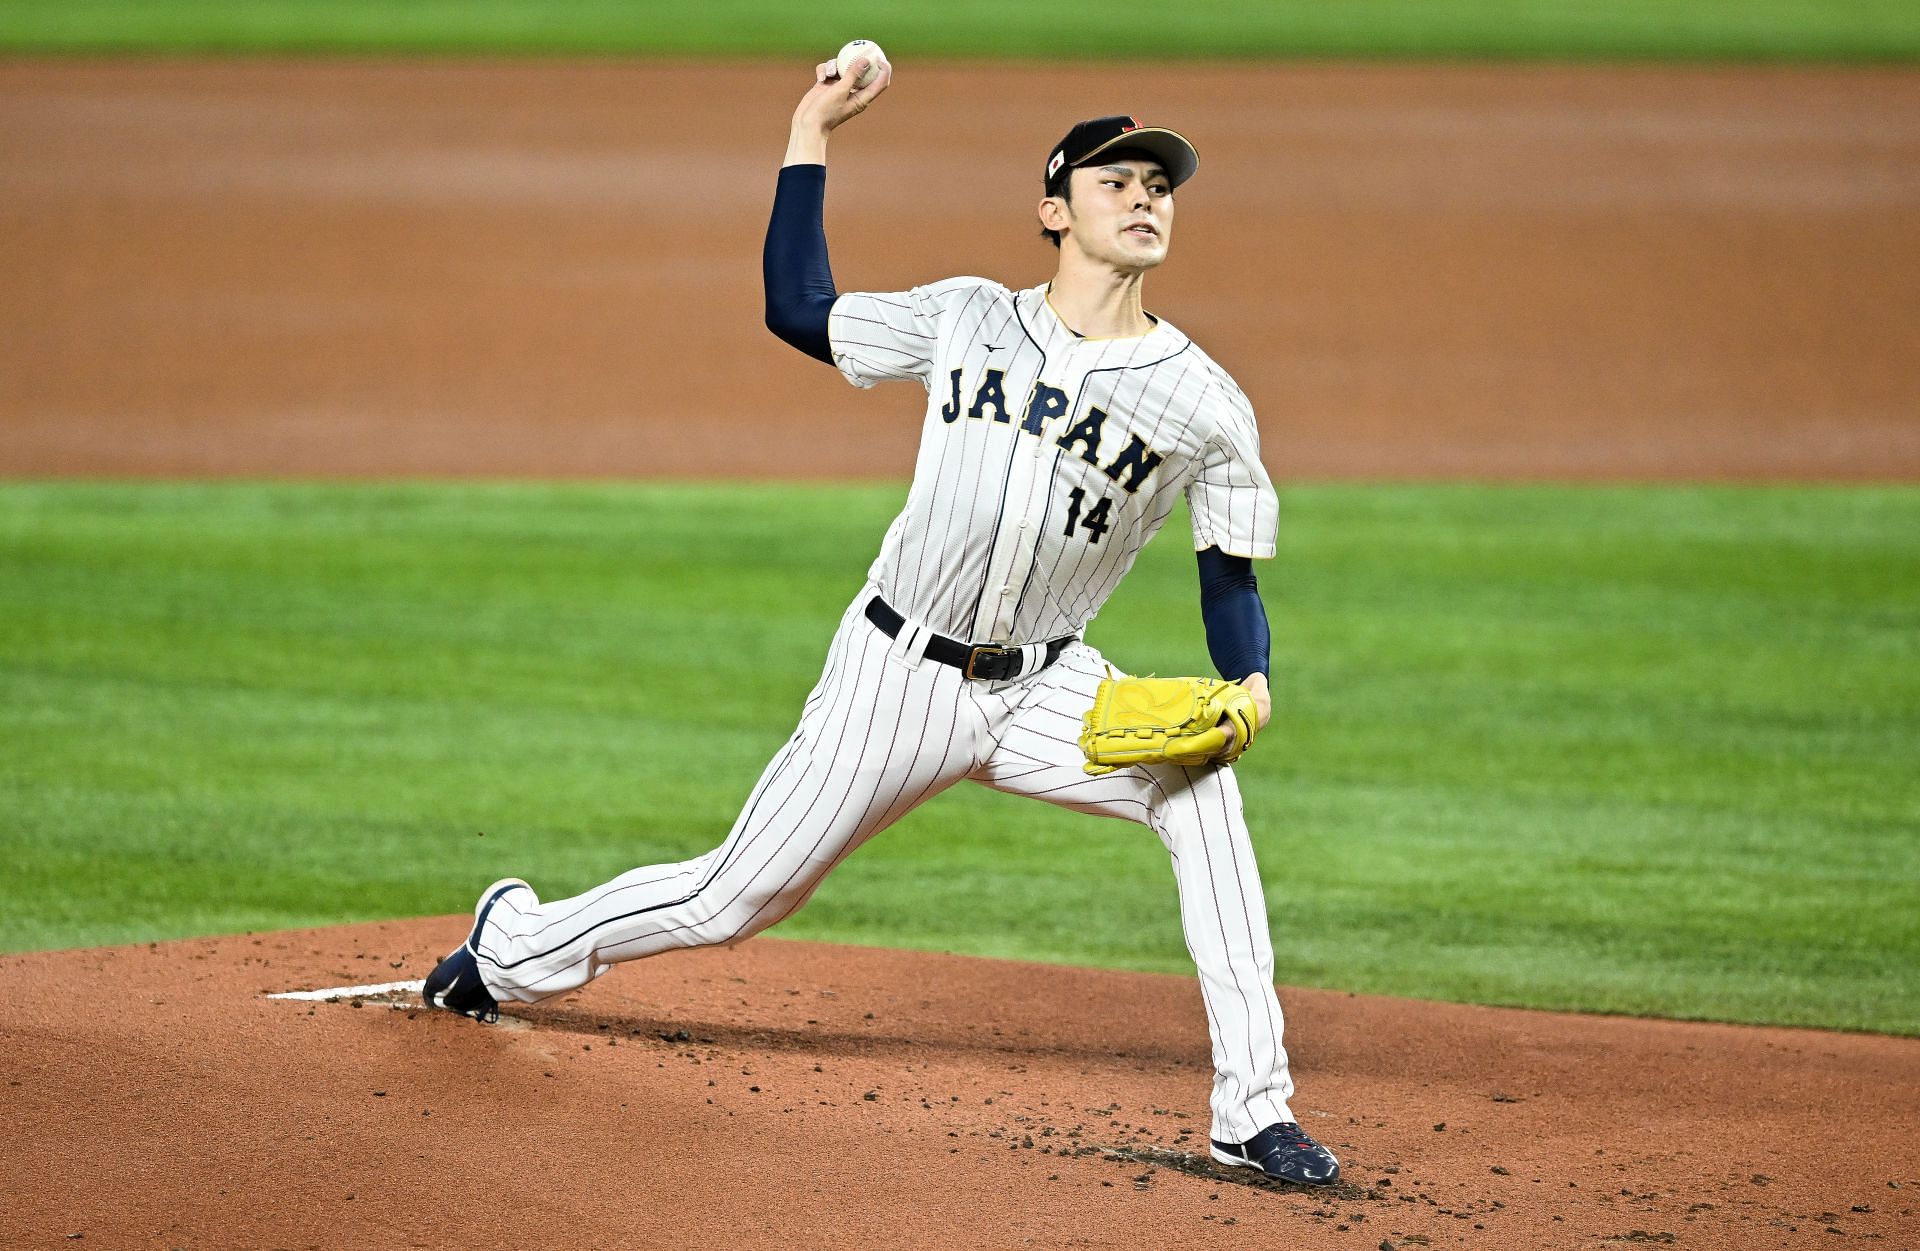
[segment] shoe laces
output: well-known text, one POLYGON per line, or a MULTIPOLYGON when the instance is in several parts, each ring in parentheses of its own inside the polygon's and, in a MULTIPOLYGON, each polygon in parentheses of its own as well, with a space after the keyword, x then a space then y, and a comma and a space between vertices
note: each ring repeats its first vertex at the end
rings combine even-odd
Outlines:
POLYGON ((1298 1123, 1286 1122, 1271 1127, 1283 1148, 1290 1149, 1314 1149, 1320 1145, 1304 1132, 1298 1123))

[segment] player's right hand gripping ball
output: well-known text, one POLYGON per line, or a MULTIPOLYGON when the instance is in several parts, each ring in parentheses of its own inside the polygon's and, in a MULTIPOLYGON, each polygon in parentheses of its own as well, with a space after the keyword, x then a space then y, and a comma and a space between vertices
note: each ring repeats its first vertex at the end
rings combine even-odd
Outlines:
POLYGON ((1250 746, 1258 728, 1258 714, 1251 694, 1238 683, 1198 677, 1161 678, 1120 676, 1101 680, 1092 707, 1084 714, 1079 743, 1087 759, 1085 771, 1096 776, 1130 765, 1153 763, 1188 765, 1235 761, 1250 746), (1233 747, 1226 751, 1228 732, 1223 719, 1234 728, 1233 747))
POLYGON ((864 39, 855 39, 845 44, 839 51, 836 58, 836 67, 838 76, 856 90, 866 87, 877 75, 885 60, 885 54, 877 43, 864 39), (863 58, 869 63, 858 79, 850 79, 852 64, 863 58))

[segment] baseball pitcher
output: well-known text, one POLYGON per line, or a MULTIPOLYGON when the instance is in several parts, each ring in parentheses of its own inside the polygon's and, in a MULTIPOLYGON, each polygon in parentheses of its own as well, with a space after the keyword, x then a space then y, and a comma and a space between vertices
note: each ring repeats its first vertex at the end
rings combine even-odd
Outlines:
POLYGON ((796 110, 763 252, 768 327, 860 388, 894 380, 918 383, 927 395, 911 492, 839 625, 792 737, 767 766, 722 844, 684 863, 639 867, 574 898, 544 901, 521 879, 499 881, 480 897, 470 935, 425 981, 428 1004, 492 1020, 501 1001, 534 1002, 578 988, 620 962, 682 948, 739 942, 792 914, 841 860, 920 804, 962 780, 1149 827, 1169 852, 1212 1038, 1212 1156, 1299 1184, 1329 1184, 1339 1176, 1336 1159, 1297 1125, 1263 894, 1232 768, 1269 718, 1269 630, 1250 561, 1274 555, 1277 508, 1249 402, 1229 375, 1178 329, 1143 308, 1143 280, 1169 256, 1178 190, 1198 169, 1195 148, 1177 132, 1118 115, 1079 122, 1044 154, 1038 225, 1059 256, 1052 280, 1017 291, 982 277, 954 277, 896 293, 837 293, 822 224, 828 138, 889 88, 893 70, 877 54, 848 68, 825 62, 796 110), (1127 679, 1083 638, 1087 625, 1183 496, 1191 513, 1206 641, 1221 678, 1127 679))

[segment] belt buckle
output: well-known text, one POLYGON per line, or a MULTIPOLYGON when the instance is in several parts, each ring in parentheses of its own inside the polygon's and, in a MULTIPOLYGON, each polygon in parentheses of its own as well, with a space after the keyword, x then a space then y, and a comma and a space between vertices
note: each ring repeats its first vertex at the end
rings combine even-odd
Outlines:
MULTIPOLYGON (((992 671, 982 672, 977 669, 983 659, 990 662, 1011 660, 1017 666, 1022 651, 1017 648, 1006 648, 988 645, 971 647, 964 673, 966 678, 974 680, 1006 680, 1017 675, 1017 667, 1004 672, 992 671)), ((994 666, 997 671, 1002 666, 994 666)))

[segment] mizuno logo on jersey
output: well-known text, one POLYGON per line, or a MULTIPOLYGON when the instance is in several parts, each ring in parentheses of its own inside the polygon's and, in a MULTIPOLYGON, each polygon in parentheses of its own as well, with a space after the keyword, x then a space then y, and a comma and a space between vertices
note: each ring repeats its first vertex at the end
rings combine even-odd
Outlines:
MULTIPOLYGON (((1102 442, 1108 438, 1109 412, 1091 404, 1085 416, 1054 441, 1058 447, 1076 452, 1088 464, 1097 467, 1131 494, 1137 492, 1164 460, 1164 455, 1149 448, 1138 433, 1124 432, 1125 445, 1108 463, 1102 464, 1102 442)), ((950 370, 950 398, 940 411, 944 423, 953 424, 962 417, 1011 424, 1014 417, 1005 393, 1005 370, 987 368, 968 405, 962 401, 962 369, 950 370)), ((1035 437, 1044 435, 1047 421, 1068 415, 1069 397, 1065 391, 1036 379, 1023 407, 1018 428, 1035 437)), ((1119 443, 1124 435, 1115 432, 1110 442, 1119 443)))

